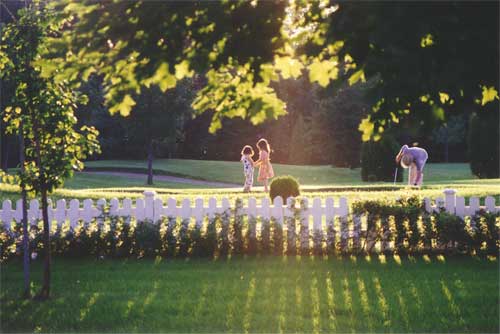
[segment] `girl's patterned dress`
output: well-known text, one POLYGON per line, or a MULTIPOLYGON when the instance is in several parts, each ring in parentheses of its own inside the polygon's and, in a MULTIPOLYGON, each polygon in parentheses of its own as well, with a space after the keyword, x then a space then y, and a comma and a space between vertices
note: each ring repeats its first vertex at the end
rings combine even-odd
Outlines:
POLYGON ((270 162, 269 155, 269 153, 263 150, 259 152, 259 159, 261 162, 259 167, 258 180, 259 182, 263 182, 267 179, 274 177, 274 173, 273 168, 270 162))
POLYGON ((245 180, 244 187, 244 191, 250 191, 253 184, 254 172, 254 168, 253 164, 251 160, 248 155, 244 155, 240 158, 243 164, 245 180))

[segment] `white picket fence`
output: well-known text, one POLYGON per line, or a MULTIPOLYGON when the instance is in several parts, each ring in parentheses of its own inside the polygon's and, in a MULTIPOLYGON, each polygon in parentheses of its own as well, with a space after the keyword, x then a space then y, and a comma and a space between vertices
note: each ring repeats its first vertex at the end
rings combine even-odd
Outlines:
MULTIPOLYGON (((222 199, 219 206, 215 198, 210 198, 206 207, 203 199, 199 198, 194 200, 194 207, 189 199, 182 200, 181 206, 177 206, 177 202, 174 198, 170 198, 164 203, 162 199, 157 198, 155 191, 144 191, 144 198, 137 198, 134 203, 131 199, 125 199, 121 202, 115 198, 109 201, 109 214, 113 216, 129 217, 138 221, 148 220, 156 222, 164 218, 170 218, 174 217, 184 219, 194 218, 196 222, 202 222, 205 217, 211 218, 218 214, 230 214, 235 208, 235 203, 231 203, 226 197, 222 199)), ((49 219, 60 224, 67 222, 74 227, 79 221, 88 222, 101 216, 108 203, 104 198, 95 202, 91 199, 84 200, 82 207, 79 200, 75 199, 69 200, 69 208, 65 199, 57 200, 55 207, 50 204, 49 209, 49 219)), ((481 207, 479 197, 470 197, 469 205, 465 205, 464 197, 456 196, 456 191, 452 189, 445 189, 443 198, 437 198, 434 205, 429 198, 424 199, 427 212, 437 211, 442 208, 461 217, 470 216, 482 208, 492 212, 500 212, 500 206, 496 206, 494 197, 489 196, 485 198, 485 205, 481 207)), ((324 202, 319 198, 312 199, 312 203, 306 198, 303 202, 304 207, 300 209, 301 220, 307 220, 312 216, 313 228, 317 230, 321 229, 323 219, 328 222, 334 221, 335 217, 346 218, 349 214, 349 206, 346 198, 340 198, 336 204, 333 198, 326 198, 324 202)), ((263 197, 259 204, 255 198, 249 198, 246 206, 239 208, 238 215, 266 219, 274 218, 277 223, 283 224, 283 220, 294 215, 291 198, 285 204, 280 196, 276 198, 272 204, 268 197, 263 197)), ((18 200, 14 209, 10 200, 5 200, 0 211, 0 220, 6 228, 10 228, 12 221, 20 222, 22 217, 22 201, 18 200)), ((39 200, 30 200, 28 211, 28 219, 31 224, 37 224, 42 218, 39 200)), ((295 208, 299 208, 301 204, 297 201, 295 208)))
POLYGON ((469 205, 466 205, 464 196, 456 196, 456 191, 453 189, 444 189, 444 197, 436 198, 435 203, 433 206, 430 199, 425 198, 424 201, 427 212, 437 211, 441 208, 444 208, 447 212, 452 213, 462 218, 473 215, 479 210, 483 209, 493 213, 500 212, 500 206, 496 206, 494 196, 487 196, 484 201, 485 205, 483 206, 480 205, 480 199, 477 197, 469 197, 469 205))

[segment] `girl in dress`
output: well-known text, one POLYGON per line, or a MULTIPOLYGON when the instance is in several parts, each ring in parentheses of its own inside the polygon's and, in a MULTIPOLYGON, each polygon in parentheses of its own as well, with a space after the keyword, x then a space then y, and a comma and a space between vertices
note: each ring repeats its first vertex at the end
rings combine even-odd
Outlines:
POLYGON ((259 160, 255 161, 255 166, 259 166, 258 181, 263 183, 265 192, 268 192, 268 180, 273 177, 274 177, 274 173, 273 168, 270 162, 270 146, 267 140, 262 138, 257 142, 257 146, 259 150, 259 160))
POLYGON ((250 192, 253 184, 254 170, 254 162, 252 158, 254 154, 253 148, 251 146, 247 145, 242 149, 241 154, 241 160, 243 164, 245 180, 243 192, 250 192))

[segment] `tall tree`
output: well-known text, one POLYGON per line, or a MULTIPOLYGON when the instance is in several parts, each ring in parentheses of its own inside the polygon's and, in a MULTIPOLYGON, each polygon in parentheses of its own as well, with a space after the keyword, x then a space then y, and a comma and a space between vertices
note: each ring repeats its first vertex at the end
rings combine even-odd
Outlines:
POLYGON ((442 145, 443 151, 443 158, 444 162, 449 162, 449 157, 450 145, 462 144, 462 150, 464 150, 466 141, 466 120, 464 114, 449 117, 447 121, 441 126, 433 131, 433 138, 436 143, 442 145))
POLYGON ((388 127, 399 127, 402 119, 413 113, 430 129, 434 125, 427 123, 427 118, 444 120, 449 110, 466 110, 470 113, 483 109, 486 104, 493 103, 498 111, 499 33, 499 2, 484 1, 396 2, 373 2, 335 1, 329 3, 336 8, 330 16, 320 15, 329 6, 319 2, 312 2, 304 18, 317 26, 316 35, 309 39, 302 51, 311 56, 324 52, 326 47, 338 43, 341 47, 337 58, 332 61, 353 60, 357 66, 349 76, 352 83, 366 78, 378 77, 377 85, 372 89, 373 109, 363 121, 360 128, 365 140, 378 139, 388 127))
MULTIPOLYGON (((13 138, 6 133, 5 128, 6 127, 2 119, 0 117, 0 169, 6 172, 9 166, 9 158, 16 153, 12 149, 18 143, 13 138)), ((8 1, 2 0, 0 3, 0 36, 4 25, 17 20, 17 11, 21 8, 25 6, 25 2, 21 1, 8 1)), ((6 102, 10 100, 11 96, 14 94, 13 87, 7 81, 3 80, 0 83, 0 113, 4 108, 6 102)))
POLYGON ((339 87, 331 88, 329 87, 323 91, 319 99, 321 113, 325 115, 326 121, 328 125, 328 140, 329 144, 326 148, 328 153, 329 161, 333 166, 354 168, 360 166, 361 138, 357 130, 360 122, 368 113, 369 105, 364 96, 367 88, 367 84, 361 85, 349 86, 346 82, 339 87))
POLYGON ((9 104, 2 113, 8 132, 14 134, 18 133, 22 137, 24 161, 19 174, 20 184, 23 190, 33 192, 41 197, 42 209, 44 250, 45 256, 43 282, 41 290, 38 295, 41 300, 50 297, 51 256, 50 251, 50 223, 48 215, 48 194, 63 183, 64 179, 71 176, 73 169, 81 169, 83 165, 81 160, 98 149, 97 134, 94 128, 83 127, 77 131, 75 127, 77 121, 73 112, 76 102, 74 94, 63 86, 41 76, 41 69, 33 64, 40 56, 40 51, 47 36, 51 31, 47 10, 36 2, 19 11, 19 20, 9 24, 2 29, 2 47, 0 51, 2 62, 0 77, 15 84, 15 92, 9 104))
POLYGON ((153 184, 153 160, 156 150, 160 148, 168 151, 166 157, 171 156, 181 136, 183 125, 185 120, 192 115, 192 110, 190 104, 193 98, 192 90, 190 80, 185 79, 177 85, 175 89, 171 89, 164 93, 157 87, 143 88, 141 94, 133 97, 139 102, 134 107, 130 116, 122 119, 121 122, 130 141, 142 148, 146 147, 147 151, 148 173, 147 184, 153 184))
MULTIPOLYGON (((22 215, 21 222, 23 233, 23 268, 24 284, 22 297, 26 299, 31 298, 30 269, 30 247, 28 227, 27 206, 27 193, 25 184, 20 182, 22 206, 22 215)), ((3 176, 8 172, 8 163, 9 149, 6 127, 4 123, 3 117, 0 117, 0 169, 3 176)), ((16 15, 19 8, 12 6, 13 4, 8 5, 2 2, 0 5, 0 36, 3 36, 3 32, 4 24, 10 22, 17 21, 16 15)), ((14 93, 12 90, 13 86, 13 82, 7 82, 0 80, 0 116, 2 116, 4 107, 4 102, 9 101, 14 93)), ((25 171, 25 154, 24 135, 22 131, 18 131, 19 135, 19 160, 21 165, 20 172, 22 175, 25 171)), ((7 60, 5 57, 0 64, 4 64, 7 60)), ((21 3, 14 3, 15 6, 19 6, 21 3)))

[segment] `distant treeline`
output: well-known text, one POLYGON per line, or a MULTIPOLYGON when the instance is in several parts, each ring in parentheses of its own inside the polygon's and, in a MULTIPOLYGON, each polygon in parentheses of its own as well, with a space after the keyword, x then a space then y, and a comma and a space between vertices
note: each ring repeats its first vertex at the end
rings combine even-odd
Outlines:
MULTIPOLYGON (((129 117, 110 114, 103 104, 103 94, 99 78, 94 76, 81 90, 89 96, 89 103, 78 108, 78 118, 81 123, 93 125, 99 130, 102 154, 93 159, 147 159, 148 148, 152 149, 154 158, 181 158, 215 160, 238 160, 241 149, 245 144, 253 145, 264 136, 270 141, 272 149, 272 160, 278 163, 295 164, 330 164, 340 167, 360 167, 361 134, 358 130, 359 121, 368 113, 370 102, 365 93, 372 82, 350 86, 346 84, 334 87, 324 88, 311 84, 306 79, 284 80, 277 84, 277 90, 281 98, 287 102, 287 116, 256 126, 243 119, 226 119, 221 130, 211 135, 208 130, 212 115, 208 112, 196 116, 190 106, 201 80, 186 80, 178 87, 165 93, 155 88, 145 89, 129 117)), ((429 126, 421 126, 410 120, 388 134, 402 144, 417 144, 429 150, 431 162, 462 162, 468 160, 467 147, 467 134, 469 118, 465 113, 450 118, 445 126, 432 120, 429 126)), ((18 164, 16 137, 5 135, 2 130, 2 167, 13 167, 18 164)))

